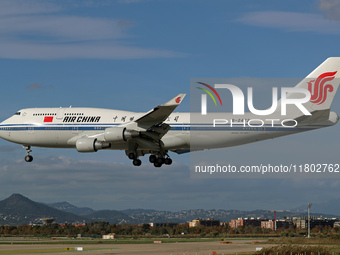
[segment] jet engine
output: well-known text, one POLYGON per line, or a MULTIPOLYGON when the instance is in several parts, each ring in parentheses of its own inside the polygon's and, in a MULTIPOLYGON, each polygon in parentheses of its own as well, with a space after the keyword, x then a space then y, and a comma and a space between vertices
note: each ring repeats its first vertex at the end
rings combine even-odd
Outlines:
POLYGON ((124 127, 115 127, 111 128, 107 128, 105 131, 104 135, 105 141, 110 142, 118 142, 127 141, 131 139, 139 136, 139 132, 134 130, 128 130, 124 127))
POLYGON ((76 148, 78 152, 95 152, 101 149, 109 148, 110 146, 110 144, 106 144, 106 145, 99 141, 95 138, 81 138, 76 141, 76 148))

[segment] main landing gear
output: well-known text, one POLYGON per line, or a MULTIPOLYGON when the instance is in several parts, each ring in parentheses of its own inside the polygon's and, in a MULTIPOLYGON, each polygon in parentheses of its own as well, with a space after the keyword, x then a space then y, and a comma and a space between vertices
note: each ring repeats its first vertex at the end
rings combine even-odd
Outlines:
POLYGON ((166 158, 162 157, 163 156, 158 156, 157 158, 157 156, 152 154, 152 155, 149 156, 149 159, 150 163, 153 163, 155 167, 160 167, 164 164, 167 165, 171 165, 172 163, 172 159, 167 155, 166 154, 166 158))
POLYGON ((26 149, 26 153, 25 160, 27 162, 32 162, 33 160, 33 156, 32 156, 28 153, 32 152, 31 147, 32 146, 23 146, 24 149, 26 149))
MULTIPOLYGON (((153 164, 156 167, 160 167, 164 164, 167 165, 171 165, 172 163, 172 159, 166 153, 164 156, 160 154, 158 155, 151 154, 149 157, 149 162, 153 164)), ((126 152, 127 155, 129 159, 131 159, 134 166, 140 166, 142 163, 142 161, 137 157, 140 156, 136 153, 138 152, 126 152)))
POLYGON ((131 152, 131 153, 128 154, 129 159, 134 160, 132 161, 134 166, 140 166, 142 163, 140 159, 138 157, 136 153, 131 152))

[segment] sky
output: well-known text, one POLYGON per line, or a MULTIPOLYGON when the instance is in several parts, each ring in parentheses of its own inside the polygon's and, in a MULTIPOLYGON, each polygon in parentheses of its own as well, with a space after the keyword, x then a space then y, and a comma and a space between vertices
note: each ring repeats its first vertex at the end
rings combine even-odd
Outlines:
MULTIPOLYGON (((5 120, 21 108, 42 107, 93 107, 145 112, 160 104, 165 103, 177 94, 190 92, 190 78, 289 78, 304 77, 328 57, 340 55, 340 2, 336 0, 295 1, 245 0, 241 1, 225 0, 204 1, 200 0, 122 0, 86 1, 74 0, 44 1, 2 0, 0 4, 0 121, 5 120)), ((24 161, 25 151, 21 146, 0 140, 0 199, 4 199, 16 192, 40 202, 57 202, 66 201, 78 206, 87 206, 97 210, 138 208, 175 211, 190 209, 233 209, 250 210, 257 209, 280 210, 339 198, 340 179, 336 178, 228 179, 190 178, 190 155, 171 154, 174 164, 157 169, 147 163, 147 156, 141 167, 134 167, 123 151, 104 151, 82 154, 74 150, 33 148, 34 161, 28 164, 24 161)), ((232 160, 246 163, 271 161, 289 163, 298 160, 308 163, 310 159, 318 160, 322 163, 340 163, 338 159, 340 129, 338 125, 329 128, 258 143, 231 148, 221 149, 232 160)), ((190 96, 175 111, 190 111, 190 96)), ((331 109, 340 113, 340 96, 336 95, 331 109)))

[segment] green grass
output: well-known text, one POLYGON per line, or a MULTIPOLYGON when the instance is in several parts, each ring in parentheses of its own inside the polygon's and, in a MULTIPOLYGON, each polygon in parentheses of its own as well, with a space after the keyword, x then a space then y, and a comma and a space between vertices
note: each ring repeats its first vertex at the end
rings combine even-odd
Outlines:
POLYGON ((0 241, 0 245, 3 244, 24 244, 26 245, 31 243, 38 244, 135 244, 152 243, 155 241, 162 241, 162 243, 169 243, 192 242, 209 242, 218 241, 220 238, 140 238, 136 239, 130 238, 125 238, 123 239, 119 239, 107 240, 99 239, 87 240, 89 239, 81 240, 72 240, 74 239, 68 240, 62 239, 50 240, 46 240, 36 239, 21 241, 23 240, 13 241, 0 241))
MULTIPOLYGON (((71 252, 75 252, 77 251, 73 248, 68 249, 66 248, 50 248, 46 249, 30 249, 14 250, 10 250, 0 251, 0 254, 37 254, 50 253, 71 252)), ((117 249, 119 248, 86 248, 82 251, 87 251, 104 250, 108 250, 117 249)))
POLYGON ((339 238, 325 237, 313 237, 309 238, 303 237, 283 237, 279 238, 274 238, 267 240, 269 241, 264 243, 273 244, 304 244, 323 245, 340 245, 340 240, 339 238))

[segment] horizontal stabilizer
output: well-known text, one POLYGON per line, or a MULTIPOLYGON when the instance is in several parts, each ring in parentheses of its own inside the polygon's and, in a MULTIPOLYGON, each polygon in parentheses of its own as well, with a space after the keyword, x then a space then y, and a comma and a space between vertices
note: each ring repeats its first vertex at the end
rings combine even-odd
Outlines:
POLYGON ((311 124, 311 125, 323 122, 328 120, 329 118, 330 113, 330 109, 325 109, 327 110, 323 110, 315 111, 310 114, 312 114, 311 116, 305 115, 299 117, 295 119, 299 124, 300 125, 307 125, 311 124))

